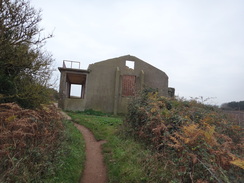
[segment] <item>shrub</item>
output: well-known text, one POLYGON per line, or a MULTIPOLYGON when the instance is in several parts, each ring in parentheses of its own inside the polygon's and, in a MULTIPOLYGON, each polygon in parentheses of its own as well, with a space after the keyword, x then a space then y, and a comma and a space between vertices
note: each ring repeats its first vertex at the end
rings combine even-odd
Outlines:
POLYGON ((54 106, 42 106, 42 108, 37 110, 22 109, 17 104, 11 103, 6 103, 4 104, 0 104, 0 176, 0 182, 40 182, 40 179, 44 179, 54 173, 54 168, 53 164, 58 156, 58 151, 64 138, 63 131, 63 126, 58 112, 54 106))
POLYGON ((194 100, 188 101, 181 99, 176 99, 163 97, 159 97, 156 92, 152 93, 148 92, 145 92, 135 97, 128 107, 128 113, 124 124, 127 128, 128 132, 151 147, 156 153, 158 160, 165 163, 164 171, 168 171, 172 174, 164 178, 164 182, 168 182, 174 180, 178 182, 243 182, 244 162, 242 157, 243 149, 243 129, 239 126, 233 126, 219 109, 215 107, 205 105, 194 100))

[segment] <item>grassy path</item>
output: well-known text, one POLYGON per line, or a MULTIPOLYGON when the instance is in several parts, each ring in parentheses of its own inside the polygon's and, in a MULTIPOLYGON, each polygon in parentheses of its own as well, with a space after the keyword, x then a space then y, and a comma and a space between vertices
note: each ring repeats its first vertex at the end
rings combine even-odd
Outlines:
POLYGON ((82 125, 76 124, 75 125, 77 128, 82 134, 85 140, 86 148, 86 156, 85 169, 82 176, 81 183, 88 183, 86 182, 93 183, 104 183, 107 181, 106 168, 105 164, 104 164, 102 152, 101 147, 101 145, 106 142, 104 141, 96 141, 96 140, 93 135, 92 132, 82 125))
POLYGON ((63 143, 62 145, 63 147, 61 152, 58 152, 59 159, 58 164, 56 164, 57 169, 54 173, 49 179, 45 180, 42 181, 45 183, 76 183, 80 180, 80 176, 84 169, 85 155, 85 142, 83 137, 76 127, 75 127, 71 121, 65 120, 64 123, 65 127, 66 139, 63 143))
POLYGON ((151 158, 151 152, 145 149, 142 145, 135 141, 130 137, 122 133, 120 129, 122 124, 122 117, 111 117, 103 116, 87 115, 83 113, 79 113, 69 112, 68 114, 71 116, 73 121, 84 126, 90 130, 94 135, 97 141, 102 140, 108 141, 102 146, 102 150, 104 155, 105 163, 107 167, 108 183, 148 183, 152 182, 154 183, 161 182, 153 172, 150 168, 157 170, 160 166, 151 158))

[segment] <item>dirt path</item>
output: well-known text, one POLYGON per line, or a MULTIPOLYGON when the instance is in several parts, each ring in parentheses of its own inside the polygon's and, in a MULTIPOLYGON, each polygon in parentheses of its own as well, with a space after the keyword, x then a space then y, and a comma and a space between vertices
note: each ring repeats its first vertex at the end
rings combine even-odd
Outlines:
POLYGON ((101 147, 101 145, 106 142, 104 141, 96 141, 96 140, 93 135, 88 129, 81 125, 77 124, 74 124, 83 135, 85 140, 86 146, 86 158, 85 169, 83 173, 82 179, 81 179, 80 183, 105 183, 107 180, 106 172, 106 168, 104 163, 103 161, 103 157, 101 147))

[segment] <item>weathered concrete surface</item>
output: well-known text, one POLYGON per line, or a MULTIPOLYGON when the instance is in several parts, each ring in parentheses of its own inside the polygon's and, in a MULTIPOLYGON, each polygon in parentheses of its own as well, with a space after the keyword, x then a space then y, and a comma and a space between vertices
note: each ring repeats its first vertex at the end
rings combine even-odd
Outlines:
MULTIPOLYGON (((60 67, 58 68, 61 74, 60 78, 59 95, 58 107, 59 107, 64 110, 69 110, 67 105, 72 103, 68 100, 68 101, 65 100, 70 98, 71 86, 71 84, 77 84, 82 85, 83 91, 82 89, 81 97, 83 100, 85 93, 87 76, 89 72, 88 70, 77 69, 67 68, 60 68, 60 67)), ((81 109, 84 110, 84 105, 83 103, 82 106, 78 109, 76 111, 81 109)), ((74 102, 76 103, 78 102, 74 102)), ((73 104, 75 105, 77 104, 73 104)), ((72 109, 72 106, 71 107, 72 109)))
POLYGON ((153 88, 158 90, 159 95, 166 96, 173 95, 174 90, 168 88, 168 76, 162 71, 134 56, 127 55, 121 57, 110 59, 92 64, 90 64, 87 70, 59 68, 61 73, 60 86, 60 96, 59 107, 66 110, 71 110, 78 111, 88 109, 92 109, 105 112, 117 114, 118 113, 126 113, 128 104, 133 96, 129 95, 125 95, 125 85, 129 89, 131 88, 136 93, 140 91, 144 88, 153 88), (70 84, 75 83, 82 84, 83 89, 82 96, 83 101, 81 101, 70 99, 70 84), (133 70, 126 66, 126 61, 131 61, 135 64, 133 70), (131 78, 131 80, 129 79, 125 81, 125 78, 131 78))
POLYGON ((103 61, 99 62, 89 65, 90 73, 87 82, 87 87, 86 100, 87 98, 86 108, 91 108, 96 110, 113 113, 114 111, 115 97, 116 92, 115 88, 116 80, 116 72, 118 67, 120 71, 119 87, 118 89, 119 93, 117 98, 118 102, 117 111, 119 113, 124 113, 127 111, 127 107, 128 101, 132 97, 126 97, 122 96, 122 83, 121 79, 123 75, 132 75, 136 76, 136 92, 142 89, 141 83, 145 85, 145 87, 156 88, 158 89, 160 95, 168 96, 168 76, 164 72, 145 62, 133 56, 128 55, 103 61), (134 61, 134 69, 129 69, 126 65, 126 60, 130 61, 134 61))
POLYGON ((71 98, 68 98, 64 99, 64 110, 71 111, 84 111, 85 109, 85 101, 86 100, 82 99, 77 98, 79 99, 71 98))

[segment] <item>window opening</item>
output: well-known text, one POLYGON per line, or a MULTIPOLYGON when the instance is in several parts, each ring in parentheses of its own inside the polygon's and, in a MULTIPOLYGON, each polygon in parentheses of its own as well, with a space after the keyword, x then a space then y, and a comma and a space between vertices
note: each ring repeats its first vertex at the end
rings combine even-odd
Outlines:
POLYGON ((82 98, 82 85, 76 84, 71 84, 70 93, 70 98, 82 98))
POLYGON ((136 77, 132 75, 126 75, 122 76, 122 96, 134 96, 135 92, 135 87, 136 77))
POLYGON ((134 61, 130 61, 126 60, 126 66, 129 68, 134 70, 135 61, 134 63, 134 61))
POLYGON ((80 62, 76 61, 63 60, 63 67, 65 68, 69 68, 80 69, 80 62))

